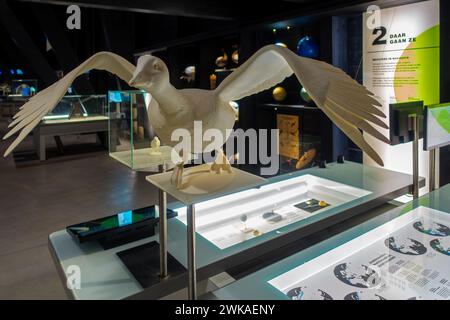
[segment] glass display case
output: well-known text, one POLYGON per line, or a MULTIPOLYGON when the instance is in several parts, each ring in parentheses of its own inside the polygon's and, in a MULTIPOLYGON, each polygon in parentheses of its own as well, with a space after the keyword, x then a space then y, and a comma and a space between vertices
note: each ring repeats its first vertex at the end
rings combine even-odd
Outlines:
MULTIPOLYGON (((257 189, 252 189, 196 204, 196 232, 220 249, 224 249, 300 221, 308 219, 315 215, 322 214, 331 208, 339 206, 370 194, 372 192, 308 174, 263 186, 257 189)), ((186 224, 186 207, 178 209, 178 219, 186 224)))
POLYGON ((109 91, 108 95, 109 117, 109 155, 116 160, 134 170, 144 169, 152 166, 156 163, 170 159, 171 148, 166 146, 161 146, 158 148, 151 148, 151 141, 156 137, 148 120, 147 109, 149 103, 152 95, 142 91, 109 91))
POLYGON ((11 90, 10 95, 17 96, 28 97, 32 96, 36 94, 38 89, 38 81, 35 79, 16 79, 11 81, 11 90))
POLYGON ((97 117, 101 117, 103 119, 107 119, 107 110, 106 95, 65 95, 53 110, 43 118, 44 122, 59 120, 92 120, 97 117))
POLYGON ((266 108, 274 108, 276 123, 276 127, 279 131, 279 140, 280 174, 292 172, 310 168, 318 165, 321 160, 326 160, 326 155, 322 143, 325 139, 321 135, 321 133, 317 131, 320 125, 317 112, 318 108, 304 105, 288 105, 266 104, 266 108))
POLYGON ((277 299, 310 300, 413 300, 419 299, 432 300, 450 300, 450 270, 447 265, 450 254, 450 184, 442 188, 406 205, 389 211, 315 245, 256 272, 214 293, 220 299, 277 299))
POLYGON ((323 255, 277 277, 268 282, 293 300, 315 299, 366 300, 387 300, 450 299, 450 270, 448 266, 448 258, 450 254, 450 217, 448 213, 421 206, 412 210, 406 215, 401 216, 323 255))
MULTIPOLYGON (((223 271, 243 266, 262 257, 275 261, 280 261, 280 251, 290 244, 308 244, 303 239, 309 235, 320 233, 326 235, 332 232, 326 229, 365 213, 369 210, 408 192, 412 182, 410 175, 345 161, 345 163, 331 163, 325 168, 311 168, 271 178, 263 185, 236 190, 232 184, 225 183, 215 189, 209 183, 208 194, 199 194, 201 185, 192 180, 193 188, 184 196, 189 199, 200 197, 205 200, 195 202, 197 233, 195 238, 197 281, 202 281, 223 271)), ((131 270, 141 270, 144 275, 154 261, 148 258, 152 242, 158 241, 158 235, 111 249, 105 250, 95 243, 87 243, 80 245, 72 240, 65 229, 50 235, 50 247, 54 253, 58 270, 65 271, 69 265, 78 264, 84 271, 80 290, 70 290, 75 299, 119 299, 137 295, 146 299, 159 299, 171 292, 176 292, 186 287, 185 277, 171 277, 159 285, 145 286, 131 270), (130 269, 118 255, 133 256, 134 266, 130 269), (99 266, 108 266, 108 272, 99 272, 99 266), (74 252, 69 257, 66 252, 74 252)), ((251 282, 237 288, 232 284, 222 289, 232 288, 223 297, 250 299, 264 299, 264 292, 270 291, 270 298, 288 299, 287 295, 267 283, 272 279, 300 265, 298 258, 262 277, 251 278, 251 282)), ((180 201, 185 202, 177 196, 178 202, 170 202, 167 207, 177 211, 180 217, 167 220, 167 252, 182 265, 188 269, 186 210, 180 201)), ((331 250, 343 242, 335 240, 330 243, 331 250)), ((162 174, 149 176, 156 180, 162 174)), ((324 252, 320 246, 316 256, 324 252)))

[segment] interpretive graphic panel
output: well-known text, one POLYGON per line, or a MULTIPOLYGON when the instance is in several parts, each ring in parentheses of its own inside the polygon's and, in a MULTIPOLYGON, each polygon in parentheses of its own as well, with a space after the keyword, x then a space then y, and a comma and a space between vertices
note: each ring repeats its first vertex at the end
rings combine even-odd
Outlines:
POLYGON ((443 147, 450 144, 450 102, 449 104, 445 104, 427 107, 426 121, 425 146, 425 150, 430 150, 438 148, 443 147))
MULTIPOLYGON (((389 116, 389 104, 398 103, 420 100, 424 101, 424 105, 440 104, 440 25, 439 0, 430 0, 411 4, 384 9, 363 15, 363 84, 378 97, 378 101, 382 104, 384 113, 389 116)), ((372 137, 365 135, 372 147, 379 152, 385 164, 385 168, 400 172, 411 173, 412 153, 410 145, 405 145, 390 146, 372 137)), ((420 152, 420 175, 427 178, 428 174, 427 166, 428 158, 424 152, 420 152)), ((366 155, 364 159, 364 164, 376 164, 366 155)), ((389 130, 378 128, 385 136, 389 136, 389 130)))
POLYGON ((383 225, 357 238, 270 281, 270 284, 294 300, 324 299, 347 300, 379 300, 450 299, 450 214, 425 207, 420 207, 383 225))

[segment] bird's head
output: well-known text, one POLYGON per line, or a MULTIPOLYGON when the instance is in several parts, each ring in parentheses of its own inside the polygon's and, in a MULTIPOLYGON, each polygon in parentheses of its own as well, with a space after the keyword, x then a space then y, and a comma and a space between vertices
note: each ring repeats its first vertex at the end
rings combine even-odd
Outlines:
POLYGON ((165 63, 160 59, 151 55, 143 55, 138 59, 136 68, 130 81, 129 80, 129 85, 140 89, 147 90, 157 90, 161 86, 169 82, 169 74, 168 69, 165 63))

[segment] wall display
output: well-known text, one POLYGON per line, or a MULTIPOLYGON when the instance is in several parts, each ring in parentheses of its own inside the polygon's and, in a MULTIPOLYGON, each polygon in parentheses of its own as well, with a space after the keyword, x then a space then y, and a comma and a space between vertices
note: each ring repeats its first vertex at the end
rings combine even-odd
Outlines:
POLYGON ((11 86, 7 83, 0 83, 0 89, 1 95, 6 95, 10 93, 11 91, 11 86))
POLYGON ((298 55, 303 57, 315 59, 319 57, 319 46, 317 42, 314 37, 309 36, 305 36, 298 41, 297 48, 297 53, 298 55))
POLYGON ((282 47, 287 48, 287 45, 285 43, 281 42, 276 42, 275 45, 282 47))
MULTIPOLYGON (((105 52, 97 53, 51 86, 51 90, 45 90, 26 103, 11 124, 11 130, 5 135, 5 139, 20 131, 18 136, 5 152, 5 157, 19 144, 47 113, 51 111, 60 100, 77 76, 95 68, 109 71, 128 83, 129 85, 151 93, 147 102, 148 118, 154 130, 163 143, 174 147, 180 143, 171 139, 174 130, 184 128, 194 137, 194 121, 202 121, 202 131, 213 129, 222 134, 223 139, 208 140, 193 144, 194 149, 188 152, 202 153, 220 149, 229 136, 236 120, 236 111, 229 103, 273 87, 289 76, 295 74, 319 108, 362 149, 379 164, 383 166, 383 161, 374 149, 365 141, 360 129, 386 143, 390 141, 368 122, 387 127, 377 116, 384 116, 379 103, 369 91, 352 79, 341 70, 326 63, 301 57, 288 49, 269 44, 258 51, 219 84, 215 91, 192 89, 178 90, 170 84, 168 68, 162 60, 150 55, 142 55, 135 66, 116 54, 105 52)), ((173 181, 180 181, 175 176, 173 181)))
POLYGON ((277 128, 279 131, 279 154, 284 157, 291 159, 299 159, 300 155, 300 137, 299 116, 295 115, 277 114, 277 128))
MULTIPOLYGON (((320 213, 330 208, 338 206, 370 194, 371 192, 326 179, 311 175, 302 176, 263 186, 257 189, 252 189, 196 204, 196 232, 222 250, 237 244, 244 242, 265 233, 270 232, 320 213)), ((178 219, 186 224, 186 207, 175 210, 179 213, 178 219)))
POLYGON ((312 102, 312 100, 310 96, 305 89, 306 88, 302 88, 300 92, 300 95, 304 102, 308 103, 312 102))
POLYGON ((210 89, 213 90, 217 87, 217 76, 215 74, 211 74, 209 78, 210 82, 210 89))
POLYGON ((236 50, 232 53, 232 61, 236 64, 240 63, 239 62, 239 52, 240 51, 236 50))
POLYGON ((34 96, 37 92, 37 80, 33 79, 18 79, 20 80, 15 79, 17 80, 12 80, 11 85, 11 94, 18 95, 20 95, 24 97, 34 96))
POLYGON ((189 66, 184 69, 183 74, 180 78, 181 79, 186 81, 189 83, 194 82, 196 78, 196 67, 194 66, 189 66))
POLYGON ((445 104, 427 106, 424 112, 425 116, 424 121, 424 150, 430 150, 446 146, 450 144, 450 103, 445 104))
POLYGON ((272 95, 274 99, 278 102, 281 102, 285 100, 287 96, 287 92, 286 91, 283 87, 279 86, 273 89, 275 90, 272 91, 272 95))
POLYGON ((106 116, 107 108, 107 103, 105 95, 65 95, 52 111, 43 117, 43 121, 53 120, 57 120, 96 116, 106 116))
POLYGON ((381 300, 450 299, 450 268, 448 268, 450 251, 450 214, 425 207, 419 207, 353 240, 269 281, 270 284, 294 300, 322 299, 351 300, 381 300))
POLYGON ((311 149, 306 151, 300 158, 296 163, 295 168, 298 170, 300 170, 307 167, 315 158, 317 154, 317 152, 316 148, 311 148, 311 149))
POLYGON ((217 67, 221 68, 225 68, 227 66, 228 60, 228 56, 224 49, 222 49, 223 53, 223 55, 216 58, 215 63, 217 67))
MULTIPOLYGON (((389 114, 389 104, 420 100, 424 101, 425 105, 436 104, 440 102, 440 20, 439 0, 430 0, 402 6, 388 8, 372 14, 368 13, 363 14, 363 83, 371 92, 380 97, 385 115, 389 114), (380 24, 375 26, 377 14, 380 19, 380 24)), ((374 149, 378 151, 383 159, 387 168, 392 170, 412 174, 412 149, 410 144, 402 144, 391 146, 380 143, 370 137, 366 137, 374 149)), ((420 170, 419 175, 428 179, 428 155, 421 151, 419 155, 420 170)), ((365 156, 364 163, 373 164, 372 160, 365 156)), ((387 136, 389 131, 381 130, 387 136)))

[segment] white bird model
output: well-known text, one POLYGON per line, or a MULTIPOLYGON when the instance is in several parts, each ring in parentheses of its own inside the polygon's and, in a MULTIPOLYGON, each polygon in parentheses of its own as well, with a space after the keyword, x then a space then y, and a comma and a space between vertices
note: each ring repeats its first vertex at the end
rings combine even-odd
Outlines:
MULTIPOLYGON (((170 84, 168 68, 162 60, 150 55, 140 56, 136 67, 122 57, 110 52, 99 52, 91 57, 60 80, 31 98, 14 117, 14 121, 10 125, 11 131, 5 135, 4 140, 19 131, 21 132, 5 152, 6 157, 61 100, 76 77, 92 69, 106 70, 116 75, 133 87, 143 90, 151 94, 152 98, 148 108, 149 120, 161 141, 167 145, 174 146, 180 142, 171 140, 172 132, 178 128, 188 129, 193 135, 194 121, 202 121, 202 130, 219 129, 226 139, 233 127, 236 117, 236 110, 228 103, 273 87, 294 73, 315 103, 348 137, 382 167, 383 161, 374 149, 366 142, 360 129, 380 140, 389 143, 388 139, 368 122, 387 129, 388 127, 380 118, 387 118, 381 109, 381 105, 365 87, 359 84, 341 70, 324 62, 298 56, 288 49, 270 44, 258 51, 224 80, 215 90, 188 89, 178 90, 170 84)), ((220 150, 222 145, 215 146, 209 142, 192 151, 196 153, 209 152, 213 149, 220 150), (203 149, 208 145, 210 149, 203 149)))

